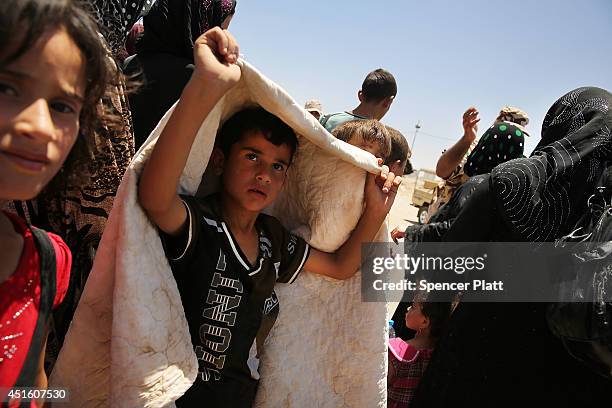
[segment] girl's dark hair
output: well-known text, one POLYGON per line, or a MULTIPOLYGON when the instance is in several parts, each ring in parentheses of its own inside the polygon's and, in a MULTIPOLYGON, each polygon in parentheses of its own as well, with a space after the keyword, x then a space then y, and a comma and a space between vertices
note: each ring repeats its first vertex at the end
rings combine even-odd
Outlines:
POLYGON ((413 302, 419 302, 421 306, 421 313, 430 320, 430 335, 437 340, 447 327, 452 311, 452 302, 438 302, 428 301, 428 293, 426 292, 420 291, 414 294, 413 302))
POLYGON ((233 115, 224 123, 219 132, 217 139, 217 145, 223 152, 227 156, 232 145, 238 142, 248 131, 260 131, 268 141, 277 146, 285 144, 290 148, 292 160, 294 154, 297 149, 298 141, 293 129, 276 116, 262 108, 256 107, 242 110, 233 115))
POLYGON ((451 302, 423 302, 421 305, 422 314, 430 320, 430 334, 434 339, 438 339, 448 325, 451 313, 451 302))
POLYGON ((98 33, 98 26, 91 16, 93 14, 88 3, 80 0, 1 0, 0 5, 0 66, 4 66, 20 58, 47 31, 63 27, 83 54, 86 66, 86 86, 83 106, 79 117, 80 135, 64 167, 65 173, 77 173, 84 161, 90 160, 95 147, 95 140, 94 130, 103 126, 109 129, 119 128, 121 120, 107 103, 100 103, 103 97, 110 96, 123 79, 114 61, 104 40, 98 33))

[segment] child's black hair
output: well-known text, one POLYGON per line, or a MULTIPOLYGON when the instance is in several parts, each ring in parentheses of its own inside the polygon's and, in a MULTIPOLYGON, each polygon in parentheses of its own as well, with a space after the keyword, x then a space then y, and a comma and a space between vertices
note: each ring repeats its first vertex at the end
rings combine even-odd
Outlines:
POLYGON ((254 131, 261 132, 268 141, 276 146, 287 145, 291 150, 291 159, 293 159, 294 154, 297 149, 298 143, 296 135, 293 129, 276 116, 272 114, 260 107, 243 109, 236 113, 227 120, 220 129, 217 139, 217 145, 227 157, 232 145, 238 142, 247 132, 254 131))
POLYGON ((391 150, 390 154, 386 160, 384 164, 389 165, 398 160, 403 163, 408 163, 411 155, 411 152, 406 139, 402 133, 395 129, 389 126, 385 126, 389 134, 391 142, 391 150))
POLYGON ((403 163, 405 163, 402 175, 407 175, 414 172, 411 161, 410 163, 411 152, 406 139, 401 132, 389 126, 386 126, 388 132, 391 139, 391 152, 384 164, 390 166, 394 162, 398 160, 403 163))
POLYGON ((420 291, 414 294, 413 302, 419 302, 421 306, 421 313, 430 320, 430 334, 436 341, 447 327, 452 313, 452 302, 438 302, 428 301, 428 293, 420 291))
POLYGON ((397 93, 397 85, 394 76, 389 72, 381 68, 373 71, 368 74, 363 82, 361 90, 366 100, 369 101, 378 102, 389 97, 395 97, 397 93))
POLYGON ((451 314, 451 302, 428 302, 426 301, 421 303, 421 313, 430 320, 430 335, 437 340, 447 327, 451 314))

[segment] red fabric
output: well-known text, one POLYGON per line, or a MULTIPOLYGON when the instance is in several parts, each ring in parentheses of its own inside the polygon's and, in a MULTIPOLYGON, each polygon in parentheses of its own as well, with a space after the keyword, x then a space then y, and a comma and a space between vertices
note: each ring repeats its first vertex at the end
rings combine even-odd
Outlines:
MULTIPOLYGON (((8 279, 0 284, 0 360, 0 387, 11 387, 15 383, 24 363, 32 338, 38 316, 41 290, 40 285, 40 258, 31 231, 27 228, 25 222, 15 215, 8 213, 4 213, 13 223, 16 232, 23 236, 23 250, 16 270, 8 279)), ((58 306, 63 300, 68 288, 71 264, 71 254, 68 248, 61 238, 53 234, 48 234, 54 247, 57 264, 56 281, 56 295, 54 301, 54 308, 58 306)))
POLYGON ((389 365, 392 365, 395 370, 395 378, 393 382, 388 388, 388 408, 407 408, 419 384, 421 378, 431 358, 433 349, 417 349, 405 342, 400 338, 393 338, 389 340, 389 365))

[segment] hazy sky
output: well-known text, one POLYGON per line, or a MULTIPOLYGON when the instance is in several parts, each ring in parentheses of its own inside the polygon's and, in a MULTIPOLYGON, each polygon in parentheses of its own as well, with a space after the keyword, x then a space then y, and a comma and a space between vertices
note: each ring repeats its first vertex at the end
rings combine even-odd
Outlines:
POLYGON ((503 105, 514 105, 526 111, 532 118, 527 128, 532 135, 526 143, 526 153, 530 153, 539 138, 542 120, 547 110, 558 97, 577 86, 592 85, 612 90, 612 0, 517 0, 513 1, 485 0, 360 1, 338 0, 287 1, 275 0, 238 0, 237 12, 229 29, 238 38, 244 58, 286 90, 301 104, 310 98, 320 98, 326 113, 355 108, 358 102, 356 95, 365 76, 371 70, 382 67, 392 72, 398 83, 398 96, 383 122, 400 130, 412 144, 416 122, 420 120, 422 127, 414 144, 413 164, 417 167, 433 168, 441 151, 462 135, 461 114, 470 105, 477 106, 481 115, 480 134, 490 125, 503 105))

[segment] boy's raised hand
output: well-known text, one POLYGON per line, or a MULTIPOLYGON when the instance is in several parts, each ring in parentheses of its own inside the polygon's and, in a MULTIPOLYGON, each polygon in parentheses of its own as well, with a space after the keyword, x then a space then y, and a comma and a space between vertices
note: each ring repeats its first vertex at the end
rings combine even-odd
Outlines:
POLYGON ((236 63, 239 56, 239 47, 235 39, 229 32, 218 27, 216 27, 207 31, 198 38, 194 44, 194 54, 195 70, 192 76, 195 80, 201 79, 207 87, 218 86, 220 91, 225 91, 229 89, 239 81, 241 76, 241 72, 239 67, 236 63))
POLYGON ((194 45, 194 54, 195 70, 184 89, 178 102, 160 135, 140 177, 139 192, 139 201, 153 223, 161 230, 170 235, 179 235, 185 230, 188 220, 188 214, 184 205, 177 193, 177 187, 199 128, 218 102, 228 90, 240 80, 241 70, 237 64, 239 49, 234 37, 228 32, 219 28, 214 28, 199 36, 194 45))
MULTIPOLYGON (((388 167, 383 165, 380 173, 376 175, 368 173, 365 188, 366 211, 373 215, 378 215, 384 218, 390 210, 392 206, 399 187, 402 181, 402 178, 389 171, 388 167)), ((382 164, 382 159, 378 159, 380 164, 382 164)))

